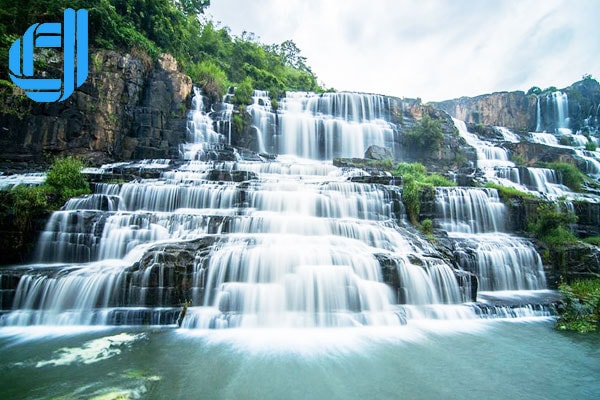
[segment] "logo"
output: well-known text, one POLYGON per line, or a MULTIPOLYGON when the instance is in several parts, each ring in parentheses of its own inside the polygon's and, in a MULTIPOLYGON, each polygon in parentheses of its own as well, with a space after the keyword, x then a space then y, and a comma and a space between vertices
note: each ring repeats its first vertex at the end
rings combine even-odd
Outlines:
POLYGON ((37 23, 30 26, 22 37, 14 42, 9 51, 9 61, 10 77, 14 84, 23 89, 28 97, 37 102, 52 102, 63 101, 72 95, 75 88, 81 86, 87 78, 88 74, 88 10, 81 10, 65 9, 64 14, 64 23, 37 23), (63 79, 49 78, 41 78, 34 75, 34 48, 63 48, 64 62, 63 79))

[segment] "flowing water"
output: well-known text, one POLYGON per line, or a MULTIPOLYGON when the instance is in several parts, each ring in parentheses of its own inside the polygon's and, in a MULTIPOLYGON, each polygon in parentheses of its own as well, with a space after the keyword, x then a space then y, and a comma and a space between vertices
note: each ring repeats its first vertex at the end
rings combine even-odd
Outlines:
MULTIPOLYGON (((598 392, 597 338, 585 340, 557 334, 551 329, 553 292, 547 290, 541 259, 530 242, 505 231, 506 210, 494 189, 454 188, 436 189, 434 224, 447 232, 456 257, 455 264, 439 253, 429 241, 406 222, 400 186, 356 183, 347 179, 364 173, 332 166, 331 156, 361 156, 370 143, 386 146, 399 156, 386 99, 376 95, 289 93, 275 115, 265 92, 254 92, 254 104, 249 107, 261 151, 287 153, 274 160, 248 157, 227 146, 229 107, 207 110, 198 92, 187 124, 191 143, 181 145, 182 160, 149 160, 128 164, 112 164, 92 172, 99 174, 132 168, 154 176, 120 184, 97 184, 94 194, 71 200, 50 218, 36 250, 36 263, 0 271, 1 398, 207 398, 211 399, 326 398, 545 398, 582 398, 598 392)), ((457 121, 460 131, 477 150, 481 168, 512 167, 505 150, 475 138, 457 121)))

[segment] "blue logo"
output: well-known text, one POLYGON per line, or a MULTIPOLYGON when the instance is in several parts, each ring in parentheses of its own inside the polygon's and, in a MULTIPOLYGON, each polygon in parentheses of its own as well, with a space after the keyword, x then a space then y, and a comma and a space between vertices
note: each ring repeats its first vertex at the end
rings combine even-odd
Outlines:
POLYGON ((81 10, 65 9, 64 14, 64 23, 36 23, 29 27, 21 39, 17 39, 12 45, 9 51, 9 61, 10 77, 14 84, 23 89, 28 97, 37 102, 52 102, 63 101, 72 95, 75 88, 81 86, 87 78, 88 74, 88 10, 81 10), (34 77, 34 48, 63 48, 64 60, 63 79, 34 77))

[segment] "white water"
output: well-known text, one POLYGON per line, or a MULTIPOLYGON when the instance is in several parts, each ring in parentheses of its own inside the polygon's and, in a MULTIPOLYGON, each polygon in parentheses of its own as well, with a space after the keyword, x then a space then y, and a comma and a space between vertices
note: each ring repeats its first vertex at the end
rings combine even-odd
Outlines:
POLYGON ((383 96, 354 93, 328 93, 320 94, 301 92, 287 92, 286 97, 281 99, 277 116, 279 124, 276 130, 272 127, 275 116, 270 109, 265 92, 255 92, 254 103, 250 108, 258 136, 259 150, 273 153, 295 155, 300 157, 321 160, 330 160, 335 157, 362 157, 370 144, 389 148, 396 157, 394 127, 389 123, 389 105, 383 96))
MULTIPOLYGON (((307 138, 308 144, 297 148, 309 160, 290 155, 268 162, 243 160, 218 162, 201 161, 206 145, 216 145, 224 139, 215 135, 208 115, 198 106, 190 115, 190 136, 199 141, 182 147, 189 162, 176 168, 169 160, 138 162, 134 168, 156 168, 164 170, 160 178, 97 186, 93 195, 69 201, 63 210, 52 215, 38 249, 39 265, 24 275, 17 289, 13 312, 0 316, 3 325, 79 325, 173 321, 173 306, 186 299, 192 301, 182 325, 187 328, 392 326, 404 323, 406 319, 435 319, 478 318, 474 308, 461 303, 470 300, 470 276, 453 269, 425 239, 404 226, 404 214, 399 187, 356 183, 345 180, 355 171, 344 171, 320 160, 310 138, 317 131, 301 130, 317 121, 333 120, 344 131, 351 124, 355 137, 345 135, 331 136, 331 148, 363 150, 374 139, 372 125, 385 126, 386 103, 379 96, 346 94, 323 96, 295 93, 282 102, 282 136, 307 138), (195 253, 192 264, 178 265, 185 270, 185 293, 177 292, 183 285, 163 261, 175 255, 164 251, 201 238, 214 238, 214 244, 195 253), (239 183, 208 181, 209 174, 212 170, 243 171, 258 173, 258 178, 239 183)), ((470 188, 439 189, 440 224, 451 233, 479 234, 504 230, 504 208, 495 190, 470 188)), ((527 287, 520 280, 505 279, 502 289, 534 289, 544 285, 541 278, 527 287)), ((514 276, 525 276, 538 265, 491 265, 490 269, 515 269, 514 276)), ((480 151, 488 161, 506 160, 506 153, 484 144, 490 151, 480 151)), ((523 240, 504 236, 501 242, 510 247, 525 246, 523 240)), ((127 165, 110 165, 105 170, 127 169, 127 165)), ((264 97, 265 93, 255 93, 255 98, 264 97)), ((502 251, 499 245, 491 251, 502 251)))

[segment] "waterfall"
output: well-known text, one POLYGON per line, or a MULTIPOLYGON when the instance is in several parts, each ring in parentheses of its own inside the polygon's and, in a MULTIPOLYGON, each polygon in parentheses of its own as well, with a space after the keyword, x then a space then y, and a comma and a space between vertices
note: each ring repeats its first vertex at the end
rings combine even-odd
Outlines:
POLYGON ((252 125, 256 131, 258 146, 258 150, 260 153, 271 152, 276 152, 277 146, 275 140, 276 118, 276 114, 272 112, 271 100, 267 91, 255 90, 252 96, 253 103, 247 107, 247 110, 250 114, 252 118, 252 125))
POLYGON ((555 124, 557 132, 566 133, 570 133, 569 125, 568 102, 568 98, 567 94, 558 91, 551 94, 552 101, 555 107, 555 124))
MULTIPOLYGON (((266 92, 253 92, 254 105, 249 106, 261 150, 291 153, 276 158, 227 152, 227 161, 208 161, 231 149, 224 145, 229 127, 214 122, 230 113, 226 107, 207 112, 198 89, 188 123, 190 143, 181 146, 185 161, 151 160, 107 165, 92 172, 97 175, 135 171, 146 178, 118 184, 97 184, 93 194, 69 200, 61 210, 52 214, 37 246, 37 263, 14 271, 1 282, 18 282, 13 290, 2 294, 2 305, 12 301, 12 309, 0 311, 0 325, 43 325, 176 324, 183 301, 190 302, 181 324, 184 328, 210 328, 396 326, 418 319, 478 318, 477 307, 472 304, 479 274, 486 290, 540 289, 545 285, 535 251, 526 240, 499 233, 505 230, 505 209, 496 190, 481 188, 446 188, 436 190, 436 225, 445 229, 461 254, 459 267, 451 264, 425 237, 407 225, 401 190, 398 186, 353 182, 347 178, 357 174, 320 160, 334 155, 361 156, 368 144, 381 144, 393 150, 394 136, 386 100, 380 96, 349 93, 325 94, 289 93, 274 114, 266 92), (272 118, 279 119, 277 131, 272 118)), ((474 137, 469 138, 476 145, 483 164, 513 166, 506 151, 474 137)))
POLYGON ((192 109, 188 113, 187 134, 189 142, 185 144, 181 145, 180 153, 183 159, 191 160, 200 158, 210 146, 224 142, 225 138, 222 134, 214 130, 215 125, 213 120, 207 112, 206 100, 200 88, 194 86, 194 96, 192 99, 192 109))
POLYGON ((278 111, 276 116, 269 109, 265 93, 255 92, 254 103, 250 108, 254 126, 258 136, 259 150, 319 160, 330 160, 335 157, 362 157, 369 145, 377 145, 389 148, 396 156, 397 150, 394 126, 389 121, 389 103, 383 96, 354 93, 326 93, 320 94, 301 92, 288 92, 280 102, 278 111), (277 117, 279 122, 276 130, 272 124, 277 117))
POLYGON ((537 96, 536 97, 536 126, 535 131, 537 132, 541 132, 543 128, 542 127, 542 123, 541 104, 541 100, 539 95, 537 96))

